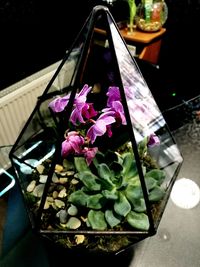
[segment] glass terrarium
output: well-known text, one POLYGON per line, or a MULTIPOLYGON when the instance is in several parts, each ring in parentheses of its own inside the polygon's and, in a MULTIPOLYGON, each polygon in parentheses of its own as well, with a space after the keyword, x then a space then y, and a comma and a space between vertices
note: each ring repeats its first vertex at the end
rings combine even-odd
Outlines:
POLYGON ((150 32, 155 32, 161 29, 162 27, 165 23, 168 17, 168 8, 166 2, 163 0, 142 0, 138 5, 137 7, 135 19, 136 24, 137 28, 143 31, 150 32))
POLYGON ((21 189, 33 229, 42 236, 68 249, 112 253, 118 252, 137 242, 155 234, 168 200, 171 189, 179 171, 183 159, 162 115, 134 59, 128 49, 109 10, 103 6, 95 6, 72 46, 65 56, 44 92, 38 99, 36 106, 19 136, 10 153, 10 158, 21 189))

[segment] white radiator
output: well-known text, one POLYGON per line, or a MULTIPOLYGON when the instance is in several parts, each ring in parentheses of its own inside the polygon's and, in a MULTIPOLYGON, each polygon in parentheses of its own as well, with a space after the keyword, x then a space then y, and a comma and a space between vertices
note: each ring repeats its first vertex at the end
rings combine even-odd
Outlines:
POLYGON ((31 76, 22 82, 19 82, 24 85, 20 87, 16 85, 18 88, 6 94, 2 97, 0 97, 0 128, 1 126, 0 135, 0 167, 7 169, 10 165, 8 157, 8 153, 11 147, 15 142, 18 136, 25 124, 28 118, 32 112, 34 108, 37 101, 37 97, 42 94, 53 75, 57 66, 58 65, 54 63, 55 67, 49 71, 45 71, 45 73, 40 76, 37 74, 31 76))
MULTIPOLYGON (((10 161, 8 157, 9 152, 12 146, 15 142, 30 115, 35 107, 37 100, 38 96, 41 96, 53 75, 57 69, 61 62, 60 60, 54 64, 48 67, 10 87, 0 92, 0 125, 1 129, 0 134, 0 168, 8 169, 10 166, 10 161)), ((76 63, 73 57, 72 57, 62 66, 62 70, 60 70, 59 74, 53 84, 57 88, 63 88, 70 83, 72 75, 74 71, 75 63, 76 63)))

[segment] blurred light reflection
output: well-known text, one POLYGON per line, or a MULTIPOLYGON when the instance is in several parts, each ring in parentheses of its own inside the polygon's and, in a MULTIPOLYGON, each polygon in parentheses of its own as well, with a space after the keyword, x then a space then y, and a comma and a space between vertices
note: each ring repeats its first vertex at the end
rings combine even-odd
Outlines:
POLYGON ((200 191, 199 187, 195 182, 190 179, 186 178, 182 178, 178 180, 177 180, 174 185, 172 189, 170 197, 174 204, 179 207, 185 209, 191 209, 195 207, 199 203, 200 199, 200 191))

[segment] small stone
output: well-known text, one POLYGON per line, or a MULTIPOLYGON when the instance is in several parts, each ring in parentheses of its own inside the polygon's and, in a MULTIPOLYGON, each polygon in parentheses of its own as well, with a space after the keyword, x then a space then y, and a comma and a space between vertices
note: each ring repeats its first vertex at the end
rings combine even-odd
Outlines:
POLYGON ((55 200, 58 196, 58 192, 57 191, 53 191, 52 195, 55 200))
POLYGON ((48 196, 47 199, 47 200, 49 203, 53 203, 54 201, 53 197, 48 196))
POLYGON ((74 229, 74 230, 79 228, 81 226, 81 222, 78 218, 74 217, 70 217, 67 223, 66 222, 66 227, 70 229, 74 229))
POLYGON ((68 176, 73 176, 75 172, 73 171, 67 171, 66 174, 68 176))
POLYGON ((66 177, 64 178, 60 178, 59 181, 61 184, 66 184, 64 183, 68 182, 68 178, 66 177))
POLYGON ((59 173, 63 171, 63 166, 58 164, 56 164, 55 169, 55 171, 59 173))
POLYGON ((49 175, 40 175, 40 177, 39 182, 44 184, 45 183, 46 183, 48 176, 49 175))
POLYGON ((36 181, 34 180, 33 179, 27 187, 27 192, 32 192, 34 189, 36 185, 36 181))
POLYGON ((68 214, 72 216, 73 216, 77 215, 78 211, 77 207, 72 204, 71 205, 68 209, 68 214))
POLYGON ((57 183, 59 183, 59 179, 56 174, 53 174, 52 178, 52 182, 57 183))
POLYGON ((85 239, 85 236, 83 235, 75 235, 75 241, 77 245, 83 243, 85 239))
POLYGON ((65 177, 67 175, 67 171, 64 171, 60 173, 59 172, 60 176, 65 177))
POLYGON ((79 178, 79 174, 77 173, 75 173, 74 176, 74 178, 79 178))
POLYGON ((65 207, 65 203, 62 201, 58 199, 55 199, 55 203, 56 207, 60 208, 64 208, 65 207))
POLYGON ((42 197, 43 192, 44 190, 44 186, 46 185, 42 184, 40 184, 36 186, 33 191, 33 195, 37 197, 42 197))
POLYGON ((41 174, 42 174, 45 168, 43 165, 39 164, 36 168, 40 175, 41 174))
POLYGON ((78 180, 73 178, 71 181, 72 184, 75 185, 79 183, 79 181, 78 180))
POLYGON ((50 206, 50 205, 48 201, 45 201, 44 208, 46 211, 50 206))
MULTIPOLYGON (((50 206, 50 205, 46 199, 43 209, 44 207, 44 210, 47 210, 50 206)), ((39 207, 41 203, 41 201, 38 201, 37 204, 39 207)))
POLYGON ((60 210, 59 213, 59 217, 61 225, 62 224, 66 224, 67 220, 67 215, 68 215, 66 210, 60 210))
POLYGON ((63 188, 58 194, 59 199, 60 198, 63 198, 67 196, 66 189, 67 188, 63 188))

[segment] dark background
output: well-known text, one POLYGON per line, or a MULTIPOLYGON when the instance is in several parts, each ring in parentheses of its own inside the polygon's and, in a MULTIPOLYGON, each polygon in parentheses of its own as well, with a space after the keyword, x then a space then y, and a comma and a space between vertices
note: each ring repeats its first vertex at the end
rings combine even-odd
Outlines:
MULTIPOLYGON (((0 0, 0 7, 0 90, 52 64, 61 59, 72 43, 92 9, 97 4, 106 4, 105 0, 58 0, 54 1, 40 0, 0 0)), ((158 72, 150 68, 144 69, 144 75, 148 83, 153 84, 153 89, 163 109, 172 106, 189 99, 199 94, 199 81, 200 73, 199 69, 200 49, 199 33, 200 19, 200 1, 170 0, 166 0, 168 7, 168 19, 165 25, 167 31, 163 39, 160 56, 159 64, 160 68, 158 72), (175 92, 177 96, 171 96, 175 92)), ((127 18, 127 4, 126 0, 114 0, 110 10, 117 22, 127 18)))

